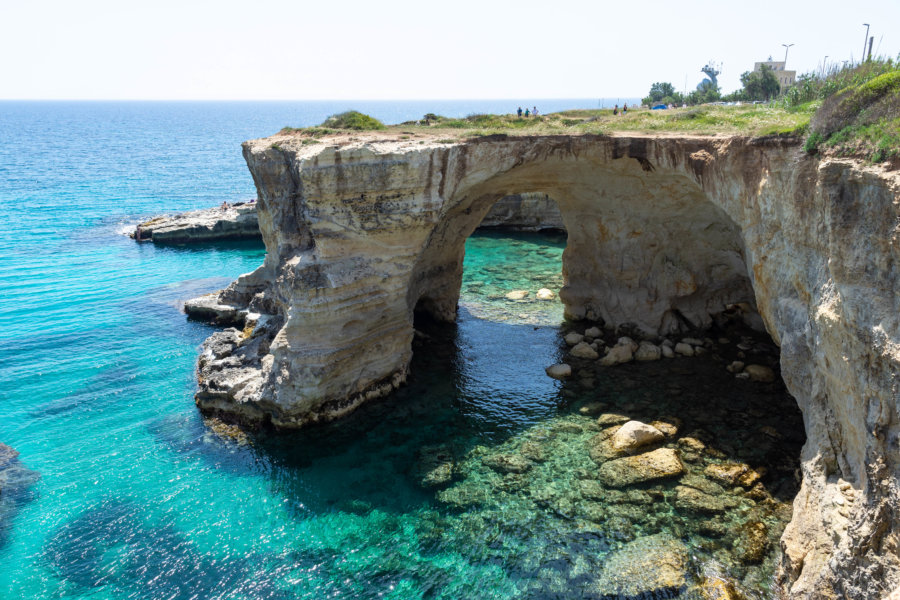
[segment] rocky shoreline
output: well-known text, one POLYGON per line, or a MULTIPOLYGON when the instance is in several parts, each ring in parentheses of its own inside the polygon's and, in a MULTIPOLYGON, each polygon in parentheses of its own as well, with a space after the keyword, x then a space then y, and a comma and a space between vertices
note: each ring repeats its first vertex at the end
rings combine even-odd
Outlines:
POLYGON ((129 236, 139 242, 148 241, 159 244, 182 244, 228 240, 261 239, 256 201, 249 202, 225 203, 220 207, 190 211, 173 215, 161 215, 140 223, 129 236))

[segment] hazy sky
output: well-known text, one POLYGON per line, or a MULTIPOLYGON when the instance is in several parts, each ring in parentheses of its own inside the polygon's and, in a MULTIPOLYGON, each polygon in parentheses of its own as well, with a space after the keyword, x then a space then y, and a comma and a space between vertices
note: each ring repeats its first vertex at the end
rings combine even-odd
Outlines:
POLYGON ((896 57, 900 51, 900 0, 800 0, 694 1, 685 0, 504 2, 457 0, 452 2, 327 0, 318 2, 270 0, 156 0, 149 2, 122 0, 0 0, 0 98, 51 99, 287 99, 576 98, 644 96, 653 81, 670 81, 679 89, 693 89, 703 76, 699 70, 710 59, 724 64, 720 82, 725 92, 739 87, 739 75, 770 55, 779 60, 784 57, 783 43, 794 43, 788 54, 788 68, 804 72, 818 68, 827 54, 829 62, 861 56, 867 22, 871 24, 878 54, 896 57))

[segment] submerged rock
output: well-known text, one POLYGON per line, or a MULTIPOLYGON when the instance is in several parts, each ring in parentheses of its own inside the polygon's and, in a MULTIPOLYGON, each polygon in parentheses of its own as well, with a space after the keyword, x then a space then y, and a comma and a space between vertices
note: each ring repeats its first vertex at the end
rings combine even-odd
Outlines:
POLYGON ((634 484, 679 476, 684 473, 684 467, 675 450, 668 448, 660 448, 653 451, 608 461, 601 465, 598 474, 600 481, 612 487, 623 487, 634 484))
POLYGON ((482 458, 482 464, 500 473, 523 473, 531 468, 531 462, 522 456, 515 454, 509 454, 499 453, 486 456, 482 458))
POLYGON ((595 592, 603 597, 629 598, 658 597, 663 594, 675 594, 685 587, 688 568, 689 553, 684 544, 667 534, 658 534, 637 539, 625 545, 606 560, 601 573, 594 587, 595 592))
POLYGON ((631 420, 628 416, 616 413, 606 413, 599 416, 596 422, 598 426, 604 427, 612 425, 617 425, 625 423, 631 420))
POLYGON ((425 446, 419 450, 418 460, 414 468, 414 473, 419 485, 425 488, 432 488, 446 485, 452 480, 454 471, 454 460, 451 448, 446 444, 425 446))
POLYGON ((516 301, 526 299, 529 293, 529 292, 525 290, 515 290, 506 294, 505 297, 506 299, 516 301))
POLYGON ((551 290, 547 288, 542 288, 537 291, 536 298, 539 300, 546 301, 555 299, 555 294, 551 290))
POLYGON ((756 564, 762 561, 768 548, 768 528, 765 523, 758 521, 749 521, 739 528, 737 536, 735 540, 733 549, 736 556, 743 562, 747 564, 756 564))
POLYGON ((721 513, 730 508, 734 508, 738 503, 733 497, 717 496, 711 495, 692 487, 681 485, 675 488, 676 494, 676 499, 675 503, 678 508, 691 512, 710 514, 714 514, 721 513))

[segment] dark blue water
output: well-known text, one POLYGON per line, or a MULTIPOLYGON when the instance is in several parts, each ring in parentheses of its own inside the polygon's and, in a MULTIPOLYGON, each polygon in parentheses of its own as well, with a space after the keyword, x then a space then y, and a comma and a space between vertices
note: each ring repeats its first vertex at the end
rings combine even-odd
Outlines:
MULTIPOLYGON (((560 303, 509 303, 503 295, 515 289, 559 288, 563 237, 487 234, 469 239, 459 323, 454 326, 423 325, 430 337, 416 345, 411 383, 385 401, 366 407, 341 423, 295 434, 253 437, 201 419, 194 407, 196 349, 212 328, 185 319, 179 303, 222 286, 263 262, 264 247, 253 243, 160 248, 133 242, 122 234, 145 216, 245 199, 256 193, 240 154, 240 141, 273 133, 285 126, 307 126, 350 107, 393 123, 417 118, 429 111, 451 116, 515 110, 515 102, 209 103, 126 103, 0 102, 0 362, 0 441, 20 451, 15 478, 0 481, 0 598, 489 598, 591 596, 591 578, 613 546, 610 530, 575 517, 579 470, 593 468, 585 450, 593 420, 571 412, 581 400, 633 401, 611 384, 600 391, 565 390, 542 371, 560 358, 560 303), (545 444, 554 457, 533 469, 530 483, 500 479, 482 464, 484 455, 519 447, 525 439, 545 444), (422 487, 419 465, 439 443, 456 461, 453 486, 440 492, 422 487), (579 422, 584 434, 552 435, 558 420, 579 422)), ((542 111, 596 106, 596 100, 539 102, 542 111)), ((628 535, 676 530, 674 524, 661 520, 628 535)), ((772 559, 750 580, 767 585, 772 559)))

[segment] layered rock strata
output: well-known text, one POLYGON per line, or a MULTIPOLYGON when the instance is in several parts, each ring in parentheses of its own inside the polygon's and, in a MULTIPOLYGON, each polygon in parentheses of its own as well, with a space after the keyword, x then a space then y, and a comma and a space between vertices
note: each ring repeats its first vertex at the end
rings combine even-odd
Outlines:
POLYGON ((782 587, 794 598, 879 598, 900 584, 898 471, 900 467, 898 274, 900 183, 898 175, 844 160, 819 160, 804 155, 797 140, 681 137, 491 137, 450 143, 391 140, 375 134, 340 144, 303 145, 300 138, 283 136, 244 143, 244 153, 259 192, 259 223, 267 249, 265 264, 213 298, 215 305, 231 307, 244 328, 215 334, 207 341, 200 362, 199 407, 247 421, 294 427, 339 416, 365 401, 385 394, 405 380, 410 359, 415 309, 452 321, 459 295, 465 241, 498 199, 514 193, 543 193, 557 201, 569 241, 563 257, 564 287, 559 293, 569 317, 629 325, 646 336, 708 326, 712 314, 735 302, 754 304, 781 353, 781 372, 804 414, 808 441, 802 453, 803 486, 794 503, 794 517, 783 537, 782 587))
MULTIPOLYGON (((149 241, 162 244, 179 244, 240 239, 261 239, 255 202, 230 204, 227 208, 217 207, 155 217, 138 225, 129 236, 138 241, 149 241)), ((501 199, 490 210, 480 225, 484 228, 523 231, 565 230, 556 202, 544 194, 514 194, 501 199)))
POLYGON ((545 194, 537 193, 527 193, 523 194, 515 194, 502 198, 491 207, 480 224, 481 228, 527 231, 564 230, 565 226, 556 201, 545 194))
POLYGON ((242 239, 260 239, 260 234, 257 216, 256 203, 230 203, 227 208, 219 207, 191 211, 174 215, 159 216, 139 224, 131 235, 136 241, 150 241, 161 244, 177 244, 242 239))

